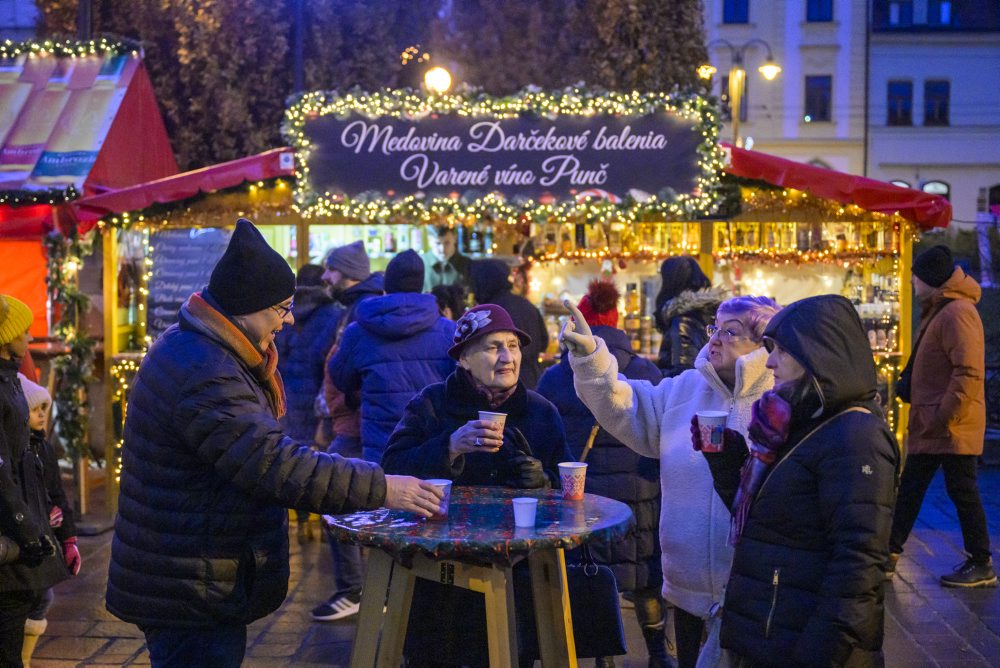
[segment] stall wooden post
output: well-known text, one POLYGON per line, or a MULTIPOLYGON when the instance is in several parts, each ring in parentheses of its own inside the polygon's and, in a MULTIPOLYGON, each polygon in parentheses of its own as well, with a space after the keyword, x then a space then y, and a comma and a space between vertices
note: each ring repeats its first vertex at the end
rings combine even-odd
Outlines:
POLYGON ((113 517, 117 513, 118 485, 113 464, 116 460, 116 446, 113 403, 115 395, 115 379, 111 373, 111 368, 116 355, 120 352, 118 337, 118 281, 117 271, 118 243, 117 230, 109 226, 102 228, 103 270, 104 333, 103 352, 105 418, 105 460, 107 468, 106 485, 108 514, 113 517))
POLYGON ((296 226, 296 269, 299 269, 310 261, 310 257, 309 253, 310 249, 309 222, 305 218, 300 216, 297 221, 296 226))
MULTIPOLYGON (((913 305, 911 285, 912 245, 912 224, 904 221, 900 221, 899 246, 899 271, 898 278, 900 314, 899 321, 899 332, 900 368, 904 367, 908 360, 911 352, 913 334, 912 329, 913 305)), ((908 404, 900 403, 895 433, 901 449, 904 445, 904 439, 908 422, 908 404)))

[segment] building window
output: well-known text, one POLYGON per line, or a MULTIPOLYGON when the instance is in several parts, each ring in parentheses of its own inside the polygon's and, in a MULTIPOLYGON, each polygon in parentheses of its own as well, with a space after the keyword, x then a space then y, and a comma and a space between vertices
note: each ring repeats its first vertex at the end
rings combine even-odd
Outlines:
POLYGON ((909 126, 913 125, 912 113, 913 84, 909 81, 889 81, 887 97, 887 126, 909 126))
POLYGON ((808 123, 815 122, 829 122, 831 118, 832 76, 828 75, 805 76, 805 99, 803 120, 808 123))
MULTIPOLYGON (((732 122, 732 113, 731 102, 729 94, 729 75, 720 77, 720 91, 721 113, 723 122, 732 122)), ((742 97, 740 103, 740 121, 745 122, 748 117, 748 80, 745 76, 744 80, 742 97)))
POLYGON ((829 22, 833 20, 833 0, 807 0, 807 22, 829 22))
POLYGON ((749 0, 723 0, 723 23, 732 24, 749 23, 749 0))
POLYGON ((949 112, 950 82, 942 80, 929 80, 924 82, 924 126, 949 126, 949 112))
POLYGON ((950 185, 942 181, 934 180, 936 181, 929 181, 923 184, 921 189, 925 192, 930 194, 942 196, 950 201, 950 185))
POLYGON ((894 1, 889 3, 889 25, 894 27, 905 26, 909 26, 913 24, 913 5, 912 1, 894 1))
POLYGON ((910 188, 910 184, 908 182, 901 180, 892 180, 888 182, 890 183, 903 188, 910 188))
POLYGON ((951 25, 952 19, 952 3, 947 0, 930 0, 928 4, 928 24, 935 26, 947 26, 951 25))

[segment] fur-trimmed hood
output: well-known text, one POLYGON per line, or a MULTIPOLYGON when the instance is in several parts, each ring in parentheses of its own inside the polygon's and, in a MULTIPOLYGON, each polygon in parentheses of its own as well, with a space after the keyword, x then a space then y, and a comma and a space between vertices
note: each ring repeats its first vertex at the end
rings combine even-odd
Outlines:
POLYGON ((714 287, 695 291, 684 291, 672 299, 665 302, 662 308, 664 321, 676 316, 693 311, 714 310, 727 298, 727 291, 720 287, 714 287))

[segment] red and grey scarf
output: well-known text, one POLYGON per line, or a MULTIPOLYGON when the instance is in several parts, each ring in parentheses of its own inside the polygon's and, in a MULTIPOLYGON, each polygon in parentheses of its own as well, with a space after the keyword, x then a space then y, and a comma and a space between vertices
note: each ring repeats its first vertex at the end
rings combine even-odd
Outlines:
POLYGON ((188 300, 182 308, 184 314, 193 326, 205 331, 221 341, 227 347, 247 366, 267 396, 270 407, 276 419, 282 418, 286 410, 285 394, 282 380, 277 368, 278 354, 273 341, 263 354, 258 347, 247 339, 246 334, 225 315, 215 308, 196 292, 188 300))

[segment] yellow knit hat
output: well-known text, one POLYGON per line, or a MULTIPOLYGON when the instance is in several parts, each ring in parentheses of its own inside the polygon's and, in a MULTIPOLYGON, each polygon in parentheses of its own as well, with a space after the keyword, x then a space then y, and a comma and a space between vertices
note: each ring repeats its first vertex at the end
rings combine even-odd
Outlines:
POLYGON ((34 319, 33 313, 28 306, 19 300, 9 295, 0 295, 0 345, 5 345, 11 342, 28 331, 34 319))

